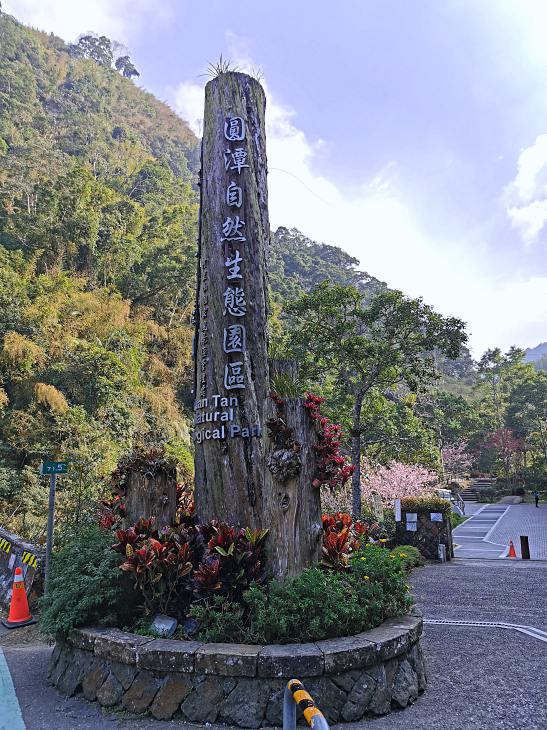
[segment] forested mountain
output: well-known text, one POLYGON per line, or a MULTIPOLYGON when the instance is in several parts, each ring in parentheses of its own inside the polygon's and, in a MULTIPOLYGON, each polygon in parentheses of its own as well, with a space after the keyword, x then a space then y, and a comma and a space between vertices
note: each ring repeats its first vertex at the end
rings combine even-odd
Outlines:
POLYGON ((42 493, 36 487, 36 465, 43 456, 61 452, 73 461, 72 475, 65 480, 67 509, 75 514, 75 502, 97 493, 100 477, 108 474, 121 455, 136 445, 165 443, 183 459, 189 460, 188 425, 182 407, 188 396, 194 291, 198 198, 195 185, 198 139, 170 109, 109 66, 109 39, 98 39, 107 52, 105 61, 99 56, 86 58, 94 39, 88 36, 88 49, 68 46, 56 37, 28 29, 7 15, 0 15, 0 412, 0 500, 17 496, 22 520, 42 511, 42 493))
POLYGON ((298 230, 279 227, 272 236, 268 262, 269 275, 274 298, 279 301, 293 299, 303 291, 309 292, 322 281, 328 280, 336 284, 354 286, 370 295, 385 288, 386 284, 367 273, 358 270, 359 261, 336 246, 321 244, 311 240, 298 230))
POLYGON ((532 362, 538 370, 547 370, 547 342, 543 342, 533 348, 527 348, 525 351, 525 356, 524 358, 525 362, 532 362))

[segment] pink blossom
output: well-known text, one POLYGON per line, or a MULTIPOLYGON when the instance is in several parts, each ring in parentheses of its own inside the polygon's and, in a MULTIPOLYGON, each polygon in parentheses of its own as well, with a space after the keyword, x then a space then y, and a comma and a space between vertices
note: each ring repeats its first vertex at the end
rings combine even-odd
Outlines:
POLYGON ((446 445, 441 449, 444 468, 447 477, 450 478, 462 475, 469 470, 473 460, 472 456, 467 452, 467 443, 464 441, 457 441, 446 445))
POLYGON ((387 466, 381 465, 373 467, 365 461, 362 470, 362 489, 365 499, 375 492, 379 494, 385 503, 390 504, 396 498, 419 495, 431 489, 437 479, 436 473, 418 465, 410 465, 392 460, 387 466))

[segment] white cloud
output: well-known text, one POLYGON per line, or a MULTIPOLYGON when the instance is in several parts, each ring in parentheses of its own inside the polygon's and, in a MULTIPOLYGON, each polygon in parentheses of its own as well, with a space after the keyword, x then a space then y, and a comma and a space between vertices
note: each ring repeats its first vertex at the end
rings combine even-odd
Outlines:
POLYGON ((183 81, 174 88, 167 90, 168 96, 172 99, 172 103, 175 109, 188 124, 192 130, 196 135, 201 136, 203 128, 204 98, 204 87, 189 81, 183 81))
MULTIPOLYGON (((315 169, 320 165, 322 141, 312 141, 295 123, 296 113, 267 91, 267 110, 266 114, 270 219, 273 229, 280 225, 298 228, 312 239, 340 246, 362 262, 362 267, 375 276, 412 296, 421 296, 445 315, 459 316, 468 322, 472 348, 477 357, 488 347, 531 346, 545 339, 544 323, 547 319, 547 277, 519 278, 517 271, 513 279, 499 280, 490 278, 488 262, 480 251, 466 243, 453 239, 448 231, 444 240, 430 239, 416 213, 405 199, 397 184, 398 168, 395 161, 389 160, 351 196, 315 169)), ((203 113, 203 88, 191 82, 182 82, 170 95, 176 110, 192 122, 194 129, 199 130, 203 113)), ((524 193, 529 187, 527 170, 523 167, 519 183, 524 193)))
POLYGON ((538 136, 533 144, 520 152, 517 165, 517 174, 515 178, 505 191, 506 208, 508 217, 512 225, 519 233, 523 242, 527 245, 534 243, 538 238, 547 221, 547 133, 538 136))
POLYGON ((49 0, 3 0, 3 10, 15 16, 18 20, 38 29, 53 33, 72 43, 82 32, 93 31, 128 44, 135 33, 139 33, 151 22, 164 22, 169 13, 168 6, 165 0, 157 0, 152 4, 145 0, 49 0))

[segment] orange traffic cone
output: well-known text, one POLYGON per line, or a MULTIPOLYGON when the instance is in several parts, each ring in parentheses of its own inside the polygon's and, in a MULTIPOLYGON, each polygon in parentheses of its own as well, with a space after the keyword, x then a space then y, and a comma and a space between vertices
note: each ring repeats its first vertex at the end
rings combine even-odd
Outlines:
POLYGON ((511 558, 515 558, 517 557, 513 542, 510 539, 509 544, 509 550, 508 557, 511 558))
POLYGON ((21 568, 17 567, 15 570, 13 588, 8 618, 7 620, 2 620, 2 624, 6 627, 11 629, 36 623, 29 609, 24 580, 21 568))

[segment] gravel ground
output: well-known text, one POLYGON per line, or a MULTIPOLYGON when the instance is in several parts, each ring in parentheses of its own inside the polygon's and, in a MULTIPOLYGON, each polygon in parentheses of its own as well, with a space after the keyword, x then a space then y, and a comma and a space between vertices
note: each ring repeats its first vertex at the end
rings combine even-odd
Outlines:
MULTIPOLYGON (((547 726, 546 680, 547 643, 509 630, 446 626, 427 626, 422 641, 428 663, 429 683, 427 690, 410 709, 365 722, 335 726, 339 730, 355 730, 369 728, 373 730, 439 730, 544 730, 547 726)), ((416 571, 412 577, 418 604, 428 618, 462 618, 526 624, 546 629, 547 563, 517 563, 506 561, 457 561, 444 565, 429 565, 416 571)), ((8 639, 0 635, 0 643, 6 656, 17 692, 27 730, 109 730, 125 728, 129 730, 192 730, 196 727, 178 722, 162 722, 102 711, 98 705, 78 698, 67 699, 45 684, 44 678, 51 648, 43 644, 29 643, 30 629, 19 644, 14 631, 8 639)), ((207 730, 214 730, 220 726, 208 726, 207 730)))
POLYGON ((456 560, 442 565, 432 564, 415 571, 411 577, 416 603, 422 610, 426 618, 440 618, 490 621, 495 620, 516 624, 529 625, 547 631, 547 562, 499 560, 495 561, 465 560, 456 560))

